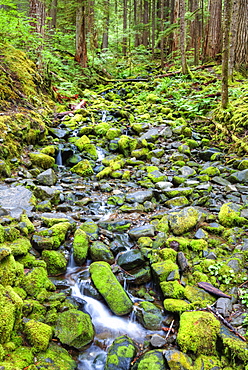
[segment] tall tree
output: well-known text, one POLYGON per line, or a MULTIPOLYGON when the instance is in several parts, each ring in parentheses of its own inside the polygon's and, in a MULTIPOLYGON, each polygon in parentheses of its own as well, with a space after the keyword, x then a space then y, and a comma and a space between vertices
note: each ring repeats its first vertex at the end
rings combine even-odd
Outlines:
POLYGON ((203 55, 204 59, 214 59, 220 57, 221 51, 222 30, 221 29, 222 7, 222 0, 209 0, 209 17, 205 32, 205 42, 204 46, 203 55))
POLYGON ((122 39, 123 45, 123 55, 126 55, 127 53, 127 21, 128 17, 127 10, 127 0, 123 0, 123 41, 122 39))
POLYGON ((87 53, 86 32, 86 4, 84 0, 80 0, 76 12, 76 47, 75 60, 83 67, 87 67, 87 53))
POLYGON ((31 22, 30 23, 34 31, 41 35, 43 37, 44 37, 45 17, 45 5, 43 1, 37 0, 29 0, 29 13, 31 20, 31 22))
POLYGON ((180 15, 180 47, 181 55, 182 73, 184 74, 188 74, 189 72, 187 64, 186 55, 186 32, 185 13, 185 0, 180 0, 179 17, 180 15))
POLYGON ((230 34, 231 16, 232 4, 232 0, 224 0, 224 27, 223 38, 222 59, 222 100, 221 104, 223 109, 226 109, 228 104, 228 79, 229 75, 228 70, 229 57, 230 43, 230 34))
POLYGON ((104 3, 104 12, 103 27, 104 29, 102 39, 102 44, 101 48, 104 52, 105 51, 108 49, 109 39, 109 30, 110 12, 110 4, 109 0, 105 0, 104 3))

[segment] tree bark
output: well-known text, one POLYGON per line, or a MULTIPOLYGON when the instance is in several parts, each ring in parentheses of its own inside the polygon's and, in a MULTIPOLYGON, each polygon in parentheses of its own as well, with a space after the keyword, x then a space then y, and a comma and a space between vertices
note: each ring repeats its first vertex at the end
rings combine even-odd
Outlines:
POLYGON ((206 29, 205 34, 204 57, 204 59, 217 59, 220 57, 221 49, 221 43, 222 37, 221 28, 222 4, 222 0, 211 0, 209 3, 209 18, 206 29))
POLYGON ((105 0, 104 3, 105 7, 104 12, 104 30, 102 38, 102 43, 101 47, 102 51, 106 51, 108 49, 109 31, 109 24, 110 18, 109 9, 110 3, 109 5, 109 0, 105 0))
POLYGON ((123 55, 126 55, 127 53, 127 34, 126 36, 127 30, 127 0, 123 0, 123 41, 122 39, 123 44, 122 51, 123 51, 123 55))
POLYGON ((29 0, 29 14, 31 19, 30 23, 34 31, 41 35, 43 38, 44 36, 45 16, 45 5, 42 1, 38 0, 29 0))
POLYGON ((58 0, 52 0, 49 12, 49 15, 51 19, 49 21, 49 29, 50 35, 53 35, 56 30, 57 20, 57 8, 58 0))
POLYGON ((86 10, 85 3, 81 1, 77 9, 76 16, 76 51, 74 59, 84 68, 87 67, 87 55, 86 34, 86 10))
POLYGON ((229 45, 230 39, 230 34, 231 16, 232 4, 232 0, 224 0, 224 30, 223 35, 222 68, 222 87, 221 104, 223 109, 226 109, 228 105, 228 77, 229 75, 228 71, 229 57, 230 43, 229 45))
POLYGON ((184 74, 188 74, 189 72, 187 64, 186 55, 186 32, 185 13, 185 0, 180 0, 180 8, 179 12, 180 18, 180 45, 181 55, 182 73, 184 74))

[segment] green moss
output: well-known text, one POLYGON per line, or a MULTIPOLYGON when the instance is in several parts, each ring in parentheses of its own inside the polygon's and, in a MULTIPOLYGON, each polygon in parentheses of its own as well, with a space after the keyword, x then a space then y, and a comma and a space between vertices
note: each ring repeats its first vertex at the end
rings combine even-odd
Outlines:
POLYGON ((37 355, 37 361, 41 369, 56 370, 72 370, 76 369, 76 362, 70 355, 67 350, 62 347, 52 343, 51 342, 48 348, 45 352, 42 352, 37 355))
POLYGON ((15 256, 19 256, 26 255, 31 248, 32 247, 30 242, 29 239, 25 238, 19 238, 14 241, 15 242, 10 243, 6 243, 6 247, 7 246, 11 249, 11 253, 15 256))
POLYGON ((39 244, 40 248, 54 249, 58 249, 60 246, 62 242, 64 242, 68 232, 72 227, 72 224, 67 221, 65 222, 61 222, 54 224, 51 228, 43 230, 42 230, 34 235, 38 236, 43 238, 39 244))
POLYGON ((62 313, 59 313, 57 322, 55 328, 55 336, 59 338, 62 343, 72 346, 79 349, 90 343, 93 339, 94 335, 94 329, 89 315, 81 311, 74 309, 69 310, 62 313))
POLYGON ((248 348, 246 343, 231 337, 230 338, 226 337, 228 338, 223 338, 223 346, 224 344, 226 354, 232 359, 234 360, 236 358, 242 361, 246 364, 248 364, 248 348))
POLYGON ((111 310, 117 315, 124 315, 128 313, 132 310, 132 302, 126 293, 121 285, 116 278, 111 269, 108 263, 104 262, 95 262, 90 265, 90 271, 92 280, 98 290, 103 296, 111 310))
POLYGON ((184 297, 189 301, 193 303, 196 302, 200 307, 204 308, 208 305, 211 305, 216 302, 216 298, 214 297, 210 294, 202 289, 193 286, 187 285, 185 288, 184 293, 184 297))
POLYGON ((54 145, 49 145, 47 146, 46 146, 41 149, 41 153, 44 154, 54 157, 55 156, 56 148, 54 145))
POLYGON ((0 366, 4 366, 4 369, 24 369, 30 365, 34 362, 34 355, 32 351, 32 348, 21 346, 13 351, 12 353, 8 353, 8 356, 6 356, 5 361, 1 363, 0 361, 0 366))
POLYGON ((163 301, 163 305, 166 311, 172 312, 176 312, 180 313, 186 311, 191 310, 194 306, 181 299, 178 299, 168 298, 163 301))
POLYGON ((181 314, 180 320, 180 324, 177 339, 178 344, 183 352, 191 351, 198 354, 203 354, 210 355, 216 353, 216 344, 217 336, 220 331, 220 323, 211 313, 202 311, 196 311, 194 312, 185 312, 181 314))
POLYGON ((29 233, 35 232, 34 231, 35 229, 33 223, 31 222, 26 214, 27 213, 23 213, 20 217, 20 222, 24 222, 25 223, 29 233))
MULTIPOLYGON (((215 368, 217 369, 222 368, 222 365, 220 360, 218 357, 212 356, 201 355, 197 357, 194 363, 194 370, 203 370, 201 369, 207 370, 211 370, 215 368)), ((225 368, 225 370, 229 370, 227 369, 225 368)))
POLYGON ((168 260, 166 261, 154 263, 151 266, 154 273, 157 278, 158 278, 159 282, 167 281, 166 280, 167 278, 171 272, 174 272, 174 279, 176 280, 180 278, 179 274, 178 265, 172 261, 170 260, 168 260))
POLYGON ((176 262, 177 257, 177 253, 174 249, 170 248, 164 248, 158 251, 160 257, 163 261, 170 260, 174 262, 176 262))
POLYGON ((137 243, 140 248, 145 247, 151 248, 153 244, 153 240, 149 237, 140 237, 137 242, 137 243))
POLYGON ((209 167, 208 167, 205 169, 201 171, 200 170, 200 175, 205 175, 205 174, 211 177, 220 175, 220 171, 217 167, 213 167, 211 166, 209 167))
POLYGON ((94 126, 94 131, 97 136, 102 136, 106 135, 109 130, 111 127, 109 123, 105 122, 102 122, 94 126))
POLYGON ((94 173, 90 163, 88 160, 84 159, 71 168, 71 171, 77 173, 77 174, 83 176, 81 177, 86 177, 90 176, 94 173))
MULTIPOLYGON (((19 272, 18 269, 19 267, 16 262, 13 255, 8 255, 0 261, 0 284, 5 285, 3 286, 10 285, 14 285, 19 282, 17 282, 17 277, 19 272)), ((7 253, 11 252, 10 248, 5 248, 3 249, 7 251, 7 253)))
POLYGON ((23 279, 22 285, 23 289, 27 292, 28 295, 36 297, 42 292, 47 289, 51 290, 55 290, 55 286, 52 283, 48 278, 46 269, 43 267, 35 267, 25 275, 23 279))
POLYGON ((109 140, 115 140, 113 139, 117 138, 121 136, 121 130, 117 128, 110 128, 106 133, 106 138, 109 140))
POLYGON ((79 265, 82 265, 86 259, 89 247, 88 237, 86 233, 82 228, 78 228, 75 233, 74 235, 73 246, 73 254, 75 262, 79 265))
POLYGON ((151 350, 142 355, 137 364, 136 363, 133 370, 148 370, 146 369, 153 370, 164 370, 166 367, 164 358, 162 350, 151 350))
POLYGON ((62 251, 55 251, 45 250, 43 251, 42 252, 42 259, 46 262, 48 274, 54 276, 59 275, 65 273, 67 264, 67 260, 64 255, 62 251))
POLYGON ((166 239, 166 244, 169 247, 173 245, 178 245, 178 249, 181 251, 187 251, 190 244, 190 240, 188 238, 182 237, 170 237, 166 239))
POLYGON ((37 166, 45 170, 52 167, 55 163, 55 159, 52 157, 48 155, 41 153, 30 153, 29 156, 33 166, 37 166))
POLYGON ((195 251, 202 251, 207 250, 208 246, 208 244, 206 240, 202 239, 192 239, 189 244, 192 250, 195 251))
POLYGON ((120 152, 126 157, 128 157, 132 151, 136 149, 137 144, 137 140, 125 135, 122 135, 118 141, 118 144, 120 152))
POLYGON ((53 329, 48 325, 37 321, 31 320, 26 323, 25 324, 25 328, 24 330, 26 335, 29 342, 34 348, 36 352, 45 351, 48 347, 50 339, 51 340, 53 329))
POLYGON ((240 207, 233 203, 229 202, 222 205, 219 213, 218 216, 220 222, 223 226, 228 227, 237 226, 242 225, 247 223, 246 219, 242 217, 240 217, 240 207))
POLYGON ((184 288, 176 279, 175 281, 163 282, 160 283, 160 286, 164 297, 175 298, 184 298, 184 288))

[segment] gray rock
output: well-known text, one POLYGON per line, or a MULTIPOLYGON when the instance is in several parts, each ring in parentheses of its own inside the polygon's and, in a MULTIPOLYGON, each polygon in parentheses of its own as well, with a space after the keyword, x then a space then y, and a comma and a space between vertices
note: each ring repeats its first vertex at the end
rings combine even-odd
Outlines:
POLYGON ((196 171, 192 168, 188 166, 184 166, 180 168, 179 168, 178 172, 184 177, 188 177, 192 176, 196 174, 196 171))
POLYGON ((114 256, 112 252, 107 245, 100 241, 94 241, 90 246, 90 255, 93 261, 105 261, 109 263, 110 264, 114 262, 114 256))
POLYGON ((131 270, 144 264, 145 261, 143 256, 139 249, 133 249, 131 250, 130 250, 121 254, 120 255, 117 261, 118 265, 122 267, 125 270, 131 270))
POLYGON ((143 203, 146 201, 151 200, 153 196, 153 191, 151 190, 143 190, 145 191, 140 190, 133 193, 128 193, 126 196, 126 201, 132 203, 137 202, 142 204, 143 203))
POLYGON ((44 171, 37 176, 36 180, 37 180, 39 184, 49 186, 55 185, 55 184, 57 181, 57 177, 54 171, 50 168, 45 171, 44 171))
POLYGON ((155 234, 155 228, 153 225, 147 224, 146 225, 135 227, 129 230, 128 233, 131 239, 135 239, 136 240, 140 238, 141 237, 153 237, 155 234))
POLYGON ((29 215, 34 208, 33 199, 33 193, 28 189, 22 186, 10 187, 5 186, 7 187, 2 187, 1 191, 0 192, 0 207, 4 208, 4 212, 9 212, 11 216, 12 217, 18 219, 19 219, 20 216, 25 210, 29 215))
POLYGON ((227 298, 221 298, 223 297, 219 298, 218 299, 216 303, 216 308, 219 313, 224 317, 228 317, 231 314, 232 310, 232 306, 231 299, 227 298))
POLYGON ((197 239, 202 239, 206 240, 208 237, 208 233, 204 230, 200 228, 199 228, 195 234, 194 237, 197 239))
POLYGON ((248 181, 248 169, 245 169, 245 170, 234 172, 236 173, 231 174, 228 178, 228 180, 232 183, 247 183, 248 181))
POLYGON ((172 350, 166 350, 163 352, 164 356, 165 357, 170 370, 191 370, 192 368, 192 362, 191 358, 184 353, 179 351, 175 349, 170 349, 172 350))
POLYGON ((151 330, 157 330, 161 329, 162 321, 163 317, 162 316, 161 310, 152 303, 151 302, 143 301, 144 302, 140 302, 138 307, 137 308, 136 315, 138 320, 146 329, 151 330))
POLYGON ((169 188, 173 186, 174 185, 170 182, 166 181, 160 181, 155 184, 155 188, 156 188, 160 190, 168 189, 169 188))
MULTIPOLYGON (((189 268, 189 264, 188 261, 183 252, 178 252, 177 257, 177 262, 182 272, 183 272, 189 268)), ((168 278, 167 279, 168 281, 168 278)))
POLYGON ((158 334, 153 334, 155 335, 152 335, 150 342, 152 346, 156 348, 160 348, 164 346, 166 344, 166 340, 165 337, 162 336, 158 334))
POLYGON ((200 158, 205 161, 207 161, 211 160, 211 158, 214 154, 219 153, 221 154, 220 150, 217 148, 209 148, 199 153, 200 158))
POLYGON ((111 346, 109 347, 105 366, 104 365, 104 370, 129 370, 132 362, 136 354, 136 348, 134 343, 130 338, 125 335, 124 335, 115 339, 111 346), (114 357, 115 361, 113 363, 113 359, 114 357))
POLYGON ((214 176, 212 179, 213 182, 220 185, 227 186, 231 185, 229 181, 219 176, 214 176))
POLYGON ((140 137, 140 140, 144 140, 144 139, 149 142, 155 142, 159 136, 159 129, 157 128, 153 128, 151 129, 150 129, 140 137))

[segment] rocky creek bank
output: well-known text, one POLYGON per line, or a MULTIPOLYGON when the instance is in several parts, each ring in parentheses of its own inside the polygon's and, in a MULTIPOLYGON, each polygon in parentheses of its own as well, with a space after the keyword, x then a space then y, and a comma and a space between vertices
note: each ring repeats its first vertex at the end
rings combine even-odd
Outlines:
POLYGON ((89 104, 83 109, 57 114, 52 124, 46 127, 41 138, 38 134, 24 151, 10 162, 3 156, 0 162, 1 183, 0 190, 0 368, 8 370, 63 369, 86 369, 80 365, 80 357, 92 344, 105 352, 97 354, 87 369, 121 370, 211 370, 247 370, 248 348, 246 340, 247 308, 244 297, 247 289, 248 219, 248 159, 239 157, 212 144, 209 132, 188 122, 158 101, 150 94, 145 102, 132 101, 132 106, 122 90, 122 95, 110 91, 101 97, 88 91, 89 104), (72 294, 72 279, 86 282, 85 295, 103 303, 114 316, 134 319, 146 330, 146 336, 140 341, 127 332, 108 341, 94 324, 83 299, 72 294), (67 269, 73 265, 73 274, 67 269))

